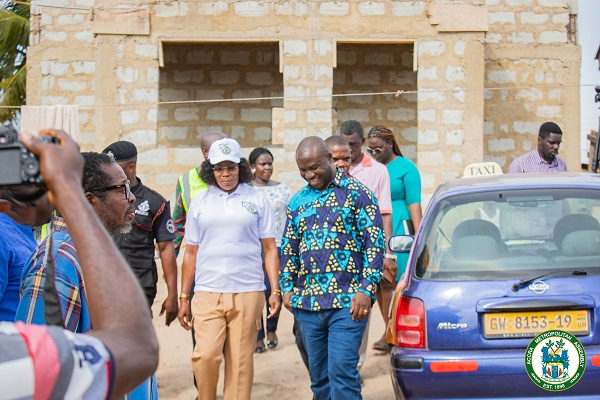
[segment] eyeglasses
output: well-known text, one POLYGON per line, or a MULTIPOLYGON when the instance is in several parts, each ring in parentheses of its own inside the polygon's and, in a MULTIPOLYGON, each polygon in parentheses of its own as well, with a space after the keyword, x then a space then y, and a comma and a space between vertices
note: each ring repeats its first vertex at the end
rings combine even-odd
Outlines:
POLYGON ((232 174, 238 171, 238 165, 236 164, 232 164, 231 166, 225 167, 217 166, 213 167, 213 169, 215 173, 220 174, 224 173, 226 171, 231 174, 232 174))
POLYGON ((373 148, 369 147, 365 150, 371 154, 375 156, 381 154, 382 152, 382 148, 376 148, 378 147, 373 148))
POLYGON ((102 187, 93 188, 88 190, 88 192, 103 192, 116 189, 125 188, 125 198, 127 201, 130 197, 131 193, 130 181, 128 179, 124 184, 120 184, 102 187))

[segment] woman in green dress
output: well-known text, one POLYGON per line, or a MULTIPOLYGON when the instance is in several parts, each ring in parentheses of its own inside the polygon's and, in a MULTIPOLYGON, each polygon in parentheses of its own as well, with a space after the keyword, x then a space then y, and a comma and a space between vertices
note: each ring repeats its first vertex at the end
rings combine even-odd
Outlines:
MULTIPOLYGON (((420 175, 416 166, 411 160, 403 157, 392 131, 383 125, 376 125, 368 132, 368 152, 378 161, 387 166, 390 177, 392 204, 393 235, 414 234, 418 229, 422 218, 421 199, 421 182, 420 175), (414 231, 406 233, 405 228, 414 225, 414 231)), ((397 254, 397 263, 398 269, 396 280, 397 282, 405 271, 408 258, 408 253, 397 254)))

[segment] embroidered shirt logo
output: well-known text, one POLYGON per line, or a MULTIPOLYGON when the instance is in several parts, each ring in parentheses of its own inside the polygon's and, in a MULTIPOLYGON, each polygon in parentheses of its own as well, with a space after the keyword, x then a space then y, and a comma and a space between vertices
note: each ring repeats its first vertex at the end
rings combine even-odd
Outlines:
POLYGON ((146 200, 141 203, 140 203, 135 211, 135 215, 136 214, 144 216, 148 216, 149 215, 148 211, 150 210, 150 206, 148 202, 148 200, 146 200))
POLYGON ((166 224, 166 228, 169 233, 174 233, 175 230, 174 227, 173 221, 170 219, 169 219, 166 224))
POLYGON ((244 208, 249 212, 254 215, 258 214, 258 211, 256 206, 253 202, 247 201, 242 201, 241 203, 244 208))

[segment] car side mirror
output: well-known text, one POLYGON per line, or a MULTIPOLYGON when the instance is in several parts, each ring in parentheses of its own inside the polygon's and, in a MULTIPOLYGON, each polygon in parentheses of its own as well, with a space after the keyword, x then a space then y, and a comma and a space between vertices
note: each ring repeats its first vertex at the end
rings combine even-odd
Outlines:
POLYGON ((411 249, 414 242, 414 237, 410 235, 399 235, 389 238, 389 247, 392 251, 402 253, 408 253, 411 249))

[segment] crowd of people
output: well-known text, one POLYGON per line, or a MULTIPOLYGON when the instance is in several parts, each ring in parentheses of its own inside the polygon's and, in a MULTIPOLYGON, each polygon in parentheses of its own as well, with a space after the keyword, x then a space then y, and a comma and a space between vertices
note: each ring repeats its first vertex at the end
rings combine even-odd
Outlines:
MULTIPOLYGON (((352 119, 341 124, 338 133, 324 140, 313 135, 302 140, 295 151, 299 174, 308 183, 294 195, 287 184, 273 180, 274 158, 269 148, 255 148, 246 159, 238 142, 217 131, 206 132, 199 143, 205 161, 178 178, 173 214, 168 200, 144 185, 137 175, 137 149, 134 143, 119 141, 98 152, 79 153, 78 146, 62 131, 41 132, 59 139, 60 145, 45 143, 24 134, 24 144, 39 156, 49 195, 30 208, 12 201, 9 191, 0 192, 0 270, 0 322, 0 347, 17 349, 5 360, 34 359, 45 349, 34 343, 44 343, 53 350, 51 373, 37 379, 16 389, 12 397, 23 398, 43 389, 49 396, 93 398, 124 394, 129 399, 157 399, 156 364, 157 344, 150 320, 159 277, 154 254, 160 258, 168 292, 160 311, 168 325, 177 318, 183 328, 192 332, 191 361, 199 399, 216 399, 220 364, 224 361, 224 399, 249 399, 252 391, 254 354, 278 347, 277 322, 282 305, 293 314, 295 342, 309 374, 314 399, 361 399, 360 369, 365 359, 372 308, 377 302, 386 327, 392 293, 406 268, 407 256, 397 256, 385 243, 393 235, 415 234, 421 222, 421 179, 416 165, 403 155, 392 129, 382 125, 373 126, 365 137, 362 124, 352 119), (177 256, 182 248, 183 252, 179 292, 177 256), (93 374, 97 379, 77 380, 77 374, 93 374), (123 307, 115 299, 127 295, 129 306, 123 307)), ((550 121, 541 126, 536 149, 512 162, 508 172, 564 171, 567 167, 557 155, 563 131, 550 121)), ((390 348, 384 331, 371 346, 378 354, 387 354, 390 348)), ((29 373, 22 368, 0 377, 5 383, 18 373, 29 373)))

